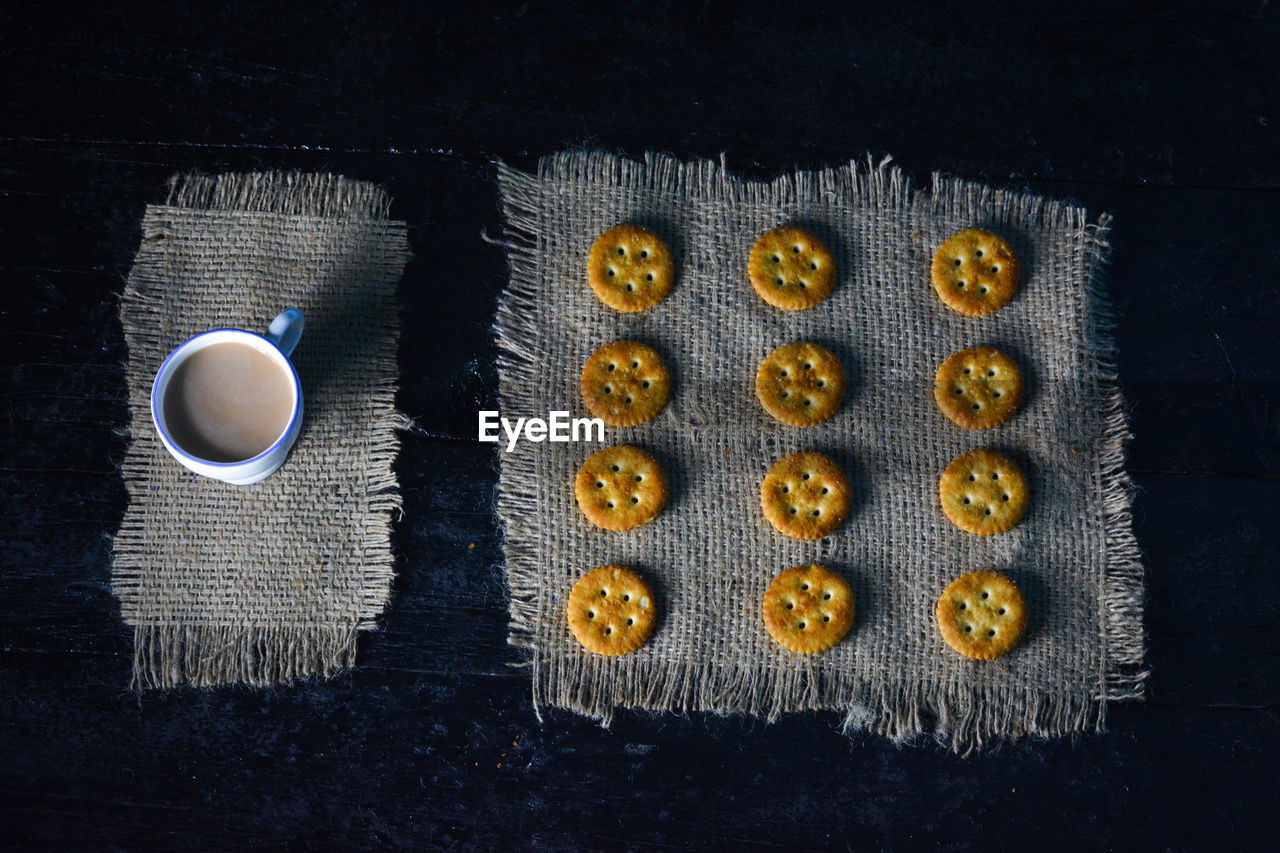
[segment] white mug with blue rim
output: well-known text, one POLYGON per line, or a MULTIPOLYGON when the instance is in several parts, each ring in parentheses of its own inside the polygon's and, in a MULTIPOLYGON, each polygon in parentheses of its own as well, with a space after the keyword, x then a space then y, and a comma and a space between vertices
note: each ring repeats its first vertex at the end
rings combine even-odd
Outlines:
POLYGON ((151 414, 162 444, 177 461, 196 473, 232 484, 245 485, 258 482, 280 469, 300 431, 304 402, 298 376, 289 359, 305 327, 302 312, 291 307, 275 317, 264 336, 239 329, 216 329, 196 335, 180 345, 166 358, 155 377, 150 398, 151 414), (193 403, 198 389, 202 403, 193 403))

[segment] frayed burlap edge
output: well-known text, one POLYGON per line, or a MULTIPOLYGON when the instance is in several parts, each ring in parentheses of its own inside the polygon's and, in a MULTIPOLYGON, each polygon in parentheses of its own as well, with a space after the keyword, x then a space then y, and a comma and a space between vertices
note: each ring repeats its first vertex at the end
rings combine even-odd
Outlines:
POLYGON ((386 219, 389 214, 391 198, 380 186, 328 173, 307 173, 292 171, 207 175, 197 172, 177 174, 169 179, 166 206, 181 208, 249 213, 270 213, 301 217, 386 219))
POLYGON ((274 686, 307 676, 328 677, 355 664, 357 635, 362 626, 336 626, 277 627, 199 624, 190 625, 134 625, 134 647, 132 688, 137 691, 172 688, 177 686, 214 687, 237 683, 258 687, 274 686))
POLYGON ((1107 551, 1101 585, 1102 666, 1095 696, 1055 695, 1014 683, 979 696, 955 686, 886 681, 875 685, 801 666, 781 673, 759 667, 733 667, 625 657, 587 668, 583 658, 540 648, 536 633, 539 564, 531 547, 537 515, 534 469, 525 457, 503 457, 496 506, 503 528, 510 602, 509 645, 527 650, 535 712, 544 704, 574 710, 609 725, 617 708, 662 709, 760 715, 771 721, 790 711, 844 709, 843 731, 872 730, 899 743, 917 741, 929 732, 956 752, 967 753, 1001 739, 1057 736, 1104 729, 1108 701, 1142 698, 1144 681, 1143 584, 1141 557, 1132 529, 1133 485, 1123 466, 1130 433, 1116 369, 1115 313, 1107 297, 1104 269, 1108 259, 1110 214, 1090 223, 1085 210, 1067 203, 933 174, 931 191, 917 190, 888 156, 877 165, 871 157, 836 168, 783 174, 771 182, 748 181, 730 174, 724 160, 683 162, 671 156, 648 153, 642 163, 601 151, 569 152, 542 157, 535 176, 497 162, 510 279, 499 304, 493 329, 498 350, 499 402, 503 411, 535 411, 530 391, 541 368, 531 346, 538 333, 537 257, 542 250, 539 217, 543 179, 581 176, 592 181, 678 194, 691 183, 712 189, 720 197, 748 203, 768 197, 771 202, 834 194, 879 206, 932 205, 942 212, 955 205, 997 206, 1012 210, 1021 221, 1069 230, 1078 236, 1090 298, 1092 325, 1086 345, 1096 363, 1099 398, 1104 401, 1099 480, 1107 551))
POLYGON ((1106 265, 1109 258, 1109 232, 1111 216, 1103 214, 1096 225, 1087 226, 1083 239, 1090 269, 1087 279, 1092 301, 1093 345, 1096 349, 1099 387, 1104 399, 1104 439, 1101 454, 1101 489, 1103 497, 1103 518, 1107 551, 1102 599, 1102 641, 1104 652, 1104 669, 1098 695, 1104 716, 1107 701, 1142 699, 1149 670, 1144 668, 1146 650, 1143 626, 1144 588, 1142 557, 1133 529, 1132 502, 1137 490, 1124 467, 1127 443, 1133 438, 1128 423, 1127 409, 1119 382, 1117 360, 1118 353, 1114 332, 1118 316, 1106 293, 1106 265))
MULTIPOLYGON (((402 511, 403 499, 392 467, 400 449, 398 431, 410 428, 411 420, 397 409, 399 320, 387 325, 383 348, 374 356, 381 377, 370 395, 371 404, 383 412, 372 429, 368 482, 369 512, 362 532, 367 548, 360 608, 350 623, 337 625, 156 624, 125 618, 135 632, 130 688, 136 691, 184 686, 215 687, 237 682, 263 688, 311 676, 328 677, 355 664, 359 631, 376 630, 378 618, 390 602, 395 577, 390 539, 393 516, 402 511)), ((169 178, 165 206, 185 209, 339 219, 387 219, 392 198, 381 186, 329 173, 274 172, 217 174, 179 173, 169 178)), ((138 583, 146 531, 125 521, 113 538, 113 591, 138 583)), ((121 300, 121 322, 126 338, 147 336, 148 321, 159 302, 149 291, 164 283, 140 281, 132 274, 121 300)), ((121 471, 131 503, 149 487, 141 460, 126 453, 121 471)), ((149 416, 150 400, 148 395, 130 394, 130 423, 149 416)), ((135 269, 147 252, 162 251, 143 224, 144 240, 135 259, 135 269)), ((123 434, 136 441, 128 427, 123 434)))

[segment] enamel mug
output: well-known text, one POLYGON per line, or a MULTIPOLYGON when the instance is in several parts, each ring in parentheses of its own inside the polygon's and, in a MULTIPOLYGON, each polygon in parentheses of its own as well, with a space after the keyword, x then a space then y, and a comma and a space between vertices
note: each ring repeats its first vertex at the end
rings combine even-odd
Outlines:
POLYGON ((170 454, 180 463, 196 473, 232 484, 245 485, 262 481, 281 467, 299 433, 303 414, 303 398, 298 376, 289 359, 302 334, 304 323, 302 312, 291 307, 275 317, 264 336, 239 329, 217 329, 195 335, 171 352, 160 367, 153 383, 150 399, 151 414, 161 441, 170 454), (247 345, 268 358, 280 368, 291 384, 292 398, 287 425, 270 445, 252 457, 237 461, 211 461, 186 450, 175 439, 165 414, 165 399, 178 368, 189 358, 202 349, 222 343, 237 343, 247 345))

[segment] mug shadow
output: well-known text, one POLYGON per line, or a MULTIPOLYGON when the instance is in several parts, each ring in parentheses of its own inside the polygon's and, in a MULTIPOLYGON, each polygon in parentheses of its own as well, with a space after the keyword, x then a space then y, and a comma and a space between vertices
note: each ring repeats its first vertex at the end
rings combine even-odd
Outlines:
POLYGON ((291 358, 298 373, 304 399, 304 417, 298 441, 303 441, 313 430, 318 412, 315 406, 348 405, 369 410, 376 405, 367 397, 383 390, 393 396, 398 376, 397 354, 398 344, 390 341, 398 337, 398 303, 394 292, 381 292, 361 285, 363 271, 348 263, 316 286, 316 292, 296 305, 304 313, 306 328, 291 358))

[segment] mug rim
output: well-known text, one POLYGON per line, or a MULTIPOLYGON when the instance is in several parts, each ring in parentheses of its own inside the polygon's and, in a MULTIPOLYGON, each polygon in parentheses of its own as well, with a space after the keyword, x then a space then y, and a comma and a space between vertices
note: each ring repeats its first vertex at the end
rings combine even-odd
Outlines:
POLYGON ((280 446, 293 431, 301 414, 301 386, 299 377, 291 361, 276 344, 264 336, 242 329, 223 327, 202 332, 190 337, 176 347, 168 354, 158 370, 153 381, 150 398, 152 420, 163 443, 169 450, 182 458, 203 466, 226 469, 249 465, 262 460, 278 450, 280 446), (270 347, 283 362, 292 380, 294 396, 290 420, 284 429, 268 447, 254 456, 234 462, 218 462, 194 455, 185 450, 172 436, 167 429, 159 403, 158 385, 175 358, 192 343, 207 336, 220 333, 231 333, 249 336, 270 347))

